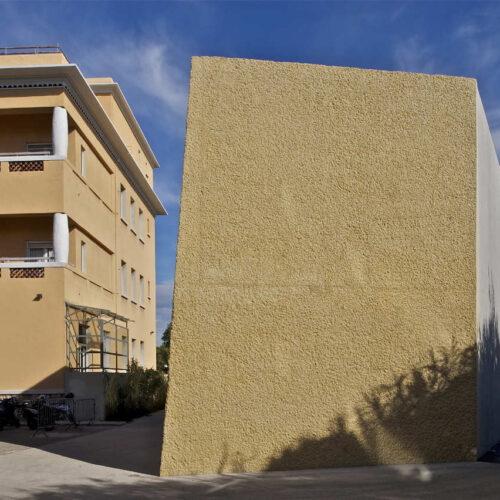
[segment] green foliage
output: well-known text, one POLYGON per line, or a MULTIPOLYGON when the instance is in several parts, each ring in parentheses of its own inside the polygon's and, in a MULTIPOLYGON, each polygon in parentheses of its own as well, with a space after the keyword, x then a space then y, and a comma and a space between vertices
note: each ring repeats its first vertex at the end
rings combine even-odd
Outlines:
POLYGON ((164 332, 162 336, 162 344, 156 348, 156 361, 157 369, 167 374, 168 370, 168 363, 170 348, 170 341, 171 335, 172 323, 170 322, 164 332))
POLYGON ((161 345, 156 348, 156 360, 157 370, 163 372, 163 373, 167 373, 168 369, 168 365, 169 351, 170 351, 169 347, 168 347, 164 345, 161 345))
POLYGON ((170 347, 170 342, 172 326, 172 322, 170 322, 164 332, 162 336, 162 341, 164 346, 165 345, 166 347, 170 347))
POLYGON ((153 369, 145 369, 139 366, 134 359, 129 366, 129 371, 125 374, 112 374, 110 377, 105 397, 106 413, 107 420, 130 420, 164 408, 166 399, 167 381, 165 374, 153 369))

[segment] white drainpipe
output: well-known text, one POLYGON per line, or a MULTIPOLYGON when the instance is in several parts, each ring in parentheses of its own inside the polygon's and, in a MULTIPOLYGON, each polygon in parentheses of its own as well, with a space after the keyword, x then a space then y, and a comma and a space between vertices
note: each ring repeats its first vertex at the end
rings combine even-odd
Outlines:
POLYGON ((52 132, 53 154, 54 156, 59 157, 66 158, 68 149, 68 124, 67 111, 61 107, 54 107, 52 121, 52 132))
POLYGON ((55 213, 53 217, 53 245, 55 262, 67 264, 68 263, 69 247, 69 238, 68 215, 61 213, 55 213))

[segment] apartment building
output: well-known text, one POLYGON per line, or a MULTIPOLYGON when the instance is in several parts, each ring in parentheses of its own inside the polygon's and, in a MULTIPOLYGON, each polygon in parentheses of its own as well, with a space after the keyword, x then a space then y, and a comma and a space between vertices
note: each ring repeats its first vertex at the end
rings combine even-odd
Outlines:
POLYGON ((66 373, 124 372, 133 357, 143 367, 155 367, 155 217, 166 213, 153 188, 153 172, 159 165, 118 84, 110 78, 85 79, 77 65, 70 63, 59 48, 0 49, 0 394, 64 392, 66 373))

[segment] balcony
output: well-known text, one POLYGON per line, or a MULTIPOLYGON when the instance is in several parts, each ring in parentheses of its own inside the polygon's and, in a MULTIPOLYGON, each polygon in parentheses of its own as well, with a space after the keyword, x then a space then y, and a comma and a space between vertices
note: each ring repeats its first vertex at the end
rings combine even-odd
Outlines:
POLYGON ((52 216, 28 217, 8 217, 2 218, 2 231, 0 235, 0 277, 3 270, 8 269, 9 278, 44 278, 46 268, 64 267, 68 263, 69 243, 69 236, 68 217, 64 214, 57 213, 52 216), (21 257, 15 256, 25 249, 26 255, 21 257))
POLYGON ((27 163, 31 163, 43 169, 43 162, 47 160, 66 160, 68 149, 68 118, 66 110, 60 106, 49 109, 42 108, 35 113, 33 110, 26 110, 27 112, 3 110, 0 119, 1 128, 10 131, 0 136, 0 161, 9 162, 9 167, 20 168, 27 163), (13 148, 18 151, 13 152, 8 150, 13 148))
POLYGON ((45 278, 45 268, 52 267, 63 267, 66 265, 60 262, 56 262, 54 258, 42 259, 35 257, 31 258, 27 257, 15 258, 4 258, 0 257, 0 277, 2 277, 2 269, 9 269, 9 276, 11 279, 20 278, 45 278))

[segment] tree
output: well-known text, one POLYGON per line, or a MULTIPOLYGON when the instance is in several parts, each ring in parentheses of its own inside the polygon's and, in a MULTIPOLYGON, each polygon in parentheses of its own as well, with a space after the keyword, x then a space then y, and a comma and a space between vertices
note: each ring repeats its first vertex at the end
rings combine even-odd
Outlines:
POLYGON ((168 372, 168 363, 170 347, 170 340, 172 325, 170 321, 162 336, 162 344, 159 346, 157 346, 156 353, 157 368, 159 371, 168 372))
POLYGON ((164 332, 162 336, 162 341, 164 346, 165 345, 166 347, 170 347, 170 340, 171 336, 172 322, 170 322, 164 332))

